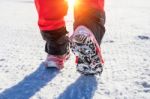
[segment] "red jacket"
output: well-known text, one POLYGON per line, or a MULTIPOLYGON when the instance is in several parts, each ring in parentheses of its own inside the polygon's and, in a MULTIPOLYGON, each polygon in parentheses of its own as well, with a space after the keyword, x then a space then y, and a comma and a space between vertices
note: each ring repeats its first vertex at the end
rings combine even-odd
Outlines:
MULTIPOLYGON (((65 26, 64 17, 66 15, 68 7, 67 4, 66 0, 35 0, 35 3, 38 14, 38 24, 40 29, 43 30, 54 30, 62 27, 65 26)), ((97 9, 103 10, 104 6, 104 0, 78 0, 78 1, 83 3, 89 6, 93 7, 97 9)))

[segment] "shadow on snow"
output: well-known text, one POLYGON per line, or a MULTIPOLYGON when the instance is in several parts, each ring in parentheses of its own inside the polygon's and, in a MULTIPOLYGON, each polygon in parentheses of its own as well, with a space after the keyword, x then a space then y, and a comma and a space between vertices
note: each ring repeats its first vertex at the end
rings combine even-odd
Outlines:
POLYGON ((97 82, 95 76, 81 76, 76 80, 77 81, 72 84, 61 94, 60 95, 58 98, 59 99, 92 99, 97 88, 97 82))
MULTIPOLYGON (((14 86, 5 90, 1 93, 0 94, 0 99, 28 99, 33 96, 34 96, 36 92, 40 91, 41 88, 45 86, 49 82, 59 73, 59 70, 58 70, 54 68, 49 69, 45 69, 45 67, 41 64, 37 70, 28 76, 26 77, 20 82, 14 86)), ((58 99, 92 99, 93 96, 97 88, 97 82, 95 76, 80 76, 76 81, 67 88, 64 92, 59 95, 58 99)))
POLYGON ((41 88, 45 86, 46 86, 46 84, 54 78, 59 72, 58 70, 54 68, 50 69, 45 69, 45 67, 41 64, 37 70, 28 76, 26 77, 20 82, 16 85, 12 87, 7 89, 1 93, 0 94, 0 99, 28 99, 33 96, 36 92, 40 91, 41 88))

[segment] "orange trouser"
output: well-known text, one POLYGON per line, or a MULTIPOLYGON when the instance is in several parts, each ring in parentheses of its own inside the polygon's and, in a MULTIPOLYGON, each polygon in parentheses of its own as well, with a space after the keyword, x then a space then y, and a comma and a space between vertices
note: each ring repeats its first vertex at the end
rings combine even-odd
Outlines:
MULTIPOLYGON (((40 28, 40 30, 53 30, 58 29, 64 26, 65 26, 64 16, 66 15, 68 7, 66 0, 35 0, 35 4, 38 12, 38 24, 40 28)), ((103 11, 104 7, 104 0, 75 0, 77 1, 79 5, 74 8, 77 8, 79 11, 78 12, 85 9, 94 8, 100 11, 103 11)))

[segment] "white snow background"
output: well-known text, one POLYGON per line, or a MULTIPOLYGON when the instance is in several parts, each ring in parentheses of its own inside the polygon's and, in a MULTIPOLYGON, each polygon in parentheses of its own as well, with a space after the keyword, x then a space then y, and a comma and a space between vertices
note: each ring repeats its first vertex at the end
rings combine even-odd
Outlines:
MULTIPOLYGON (((44 46, 45 42, 43 41, 38 28, 37 23, 37 13, 34 4, 32 0, 0 0, 0 99, 150 99, 150 0, 105 0, 106 20, 106 33, 103 40, 101 47, 102 47, 103 56, 105 60, 104 71, 101 76, 81 76, 76 70, 74 62, 74 55, 72 54, 70 59, 65 64, 65 68, 60 71, 53 69, 47 70, 42 66, 41 62, 45 60, 46 54, 44 51, 44 46)), ((70 9, 66 18, 67 29, 72 33, 72 24, 73 22, 72 13, 70 9)))

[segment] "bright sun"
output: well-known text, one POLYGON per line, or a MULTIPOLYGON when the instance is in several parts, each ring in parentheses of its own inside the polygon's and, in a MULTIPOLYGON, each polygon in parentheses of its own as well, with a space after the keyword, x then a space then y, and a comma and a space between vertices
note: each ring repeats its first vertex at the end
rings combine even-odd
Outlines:
POLYGON ((75 0, 67 0, 69 5, 69 6, 73 7, 75 4, 75 0))

